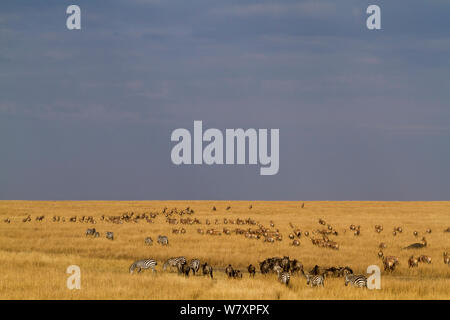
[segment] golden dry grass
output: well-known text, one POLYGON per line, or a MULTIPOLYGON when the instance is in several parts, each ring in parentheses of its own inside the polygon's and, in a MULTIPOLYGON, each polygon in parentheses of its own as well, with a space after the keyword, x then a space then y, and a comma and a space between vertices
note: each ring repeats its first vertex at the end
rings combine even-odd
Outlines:
POLYGON ((0 299, 450 299, 450 268, 443 263, 442 252, 450 250, 450 233, 443 232, 450 224, 450 202, 305 202, 305 209, 300 209, 300 202, 198 201, 0 201, 0 299), (385 254, 399 256, 401 266, 392 274, 382 273, 382 290, 368 290, 345 287, 343 279, 326 279, 325 288, 308 288, 304 277, 292 276, 290 287, 286 287, 277 282, 276 275, 256 275, 255 279, 250 279, 245 271, 249 262, 255 265, 267 257, 288 255, 301 261, 307 271, 317 264, 321 266, 350 266, 358 273, 364 273, 369 265, 382 265, 377 256, 378 244, 383 241, 388 244, 385 254), (216 228, 222 230, 224 217, 232 219, 250 217, 268 226, 271 219, 284 236, 284 241, 269 244, 259 240, 250 240, 241 235, 221 236, 199 235, 196 230, 200 227, 206 230, 205 219, 219 219, 220 223, 216 228), (187 232, 183 235, 171 235, 172 226, 165 222, 164 216, 158 216, 152 225, 146 222, 117 224, 99 221, 101 215, 117 215, 133 211, 137 213, 161 211, 164 206, 182 208, 189 206, 195 210, 194 216, 202 221, 202 225, 183 225, 187 232), (202 276, 185 278, 173 272, 162 272, 162 266, 164 259, 180 255, 207 261, 217 269, 222 269, 229 263, 245 272, 242 280, 228 280, 223 272, 216 270, 214 281, 202 276), (341 233, 335 238, 342 248, 338 251, 314 246, 302 235, 300 247, 292 247, 287 236, 290 230, 289 222, 311 232, 319 227, 318 218, 323 218, 341 233), (417 241, 413 234, 414 229, 426 236, 429 244, 427 248, 414 251, 414 255, 425 254, 434 258, 431 265, 420 264, 419 268, 409 269, 406 261, 412 252, 400 248, 417 241), (158 261, 157 274, 146 271, 131 276, 127 269, 133 261, 141 258, 154 258, 158 261), (99 239, 86 238, 84 234, 90 224, 68 222, 69 217, 74 216, 93 215, 97 221, 95 228, 103 234, 99 239), (66 268, 70 265, 78 265, 81 269, 81 290, 68 290, 66 268), (144 237, 151 236, 155 241, 159 233, 169 235, 170 247, 144 246, 144 237), (353 223, 361 226, 362 235, 356 238, 351 232, 342 233, 353 223), (393 226, 402 226, 405 231, 394 238, 392 233, 393 226), (114 231, 116 239, 112 242, 104 238, 105 231, 114 231), (66 216, 66 222, 51 222, 53 215, 66 216), (375 233, 374 224, 382 224, 385 230, 380 234, 375 233), (32 215, 33 222, 23 223, 22 218, 32 215), (33 220, 38 215, 46 215, 42 223, 33 220), (432 234, 424 234, 427 228, 432 228, 432 234), (213 204, 219 209, 215 212, 210 211, 213 204), (11 220, 10 224, 2 222, 8 216, 11 220), (224 209, 229 205, 233 208, 229 212, 224 209), (247 208, 251 202, 253 209, 247 208))

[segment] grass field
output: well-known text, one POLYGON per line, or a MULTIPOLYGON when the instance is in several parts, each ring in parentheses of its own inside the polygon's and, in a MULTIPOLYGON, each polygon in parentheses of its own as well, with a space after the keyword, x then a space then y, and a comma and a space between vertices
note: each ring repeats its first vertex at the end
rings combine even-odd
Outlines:
MULTIPOLYGON (((0 201, 0 299, 450 299, 450 267, 443 262, 443 251, 450 251, 450 234, 443 231, 450 226, 450 202, 305 202, 305 208, 300 208, 301 202, 225 201, 0 201), (250 262, 254 265, 268 257, 285 255, 300 260, 308 271, 315 266, 349 266, 357 273, 365 273, 368 265, 378 265, 381 269, 381 290, 358 289, 344 286, 343 278, 326 278, 324 288, 309 288, 303 276, 292 276, 289 288, 277 281, 276 274, 264 275, 257 273, 254 279, 250 279, 246 269, 250 262), (284 238, 272 244, 236 234, 215 236, 198 234, 197 228, 223 230, 223 219, 246 219, 250 217, 270 228, 271 219, 284 238), (145 221, 116 224, 100 220, 101 215, 112 216, 130 212, 140 213, 161 212, 164 207, 184 209, 189 206, 196 212, 189 217, 201 220, 201 225, 170 225, 161 213, 150 224, 145 221), (313 246, 310 240, 302 234, 299 247, 292 246, 288 236, 291 230, 290 222, 302 230, 310 232, 324 228, 317 223, 321 217, 340 233, 332 238, 339 243, 341 249, 335 250, 313 246), (181 255, 206 261, 215 268, 213 280, 199 275, 186 278, 174 272, 162 271, 162 264, 167 258, 181 255), (381 260, 377 256, 379 242, 386 242, 385 255, 399 256, 400 266, 391 274, 384 273, 381 260), (152 257, 158 261, 157 274, 147 270, 130 276, 128 269, 134 260, 152 257), (65 272, 69 265, 78 265, 81 269, 81 290, 68 290, 66 284, 69 275, 65 272), (411 254, 432 256, 432 264, 420 264, 418 268, 408 268, 407 260, 411 254), (242 279, 227 279, 223 269, 230 263, 244 272, 242 279), (418 242, 423 235, 427 238, 428 247, 412 251, 400 249, 411 243, 418 242), (96 224, 68 221, 71 216, 94 216, 96 224), (84 236, 86 229, 94 226, 102 235, 97 239, 84 236), (164 248, 156 243, 158 234, 168 235, 170 246, 164 248), (349 229, 350 224, 361 225, 361 236, 355 236, 349 229), (172 234, 172 228, 186 228, 186 234, 172 234), (112 241, 105 238, 105 231, 113 231, 116 238, 112 241), (151 246, 146 246, 143 239, 150 235, 155 243, 151 246), (393 237, 392 229, 401 225, 403 232, 393 237), (377 224, 384 225, 384 231, 378 234, 373 227, 377 224), (66 222, 52 222, 53 216, 65 217, 66 222), (45 215, 43 222, 35 221, 35 216, 45 215), (205 225, 206 218, 213 222, 209 227, 205 225), (29 222, 22 222, 29 215, 33 219, 29 222), (413 231, 419 231, 419 237, 413 236, 413 231), (214 219, 219 219, 219 225, 214 225, 214 219), (429 234, 424 231, 429 228, 433 231, 429 234), (218 211, 210 210, 215 205, 218 211), (8 217, 11 223, 3 222, 8 217)), ((228 229, 256 227, 246 225, 240 226, 227 224, 228 229)))

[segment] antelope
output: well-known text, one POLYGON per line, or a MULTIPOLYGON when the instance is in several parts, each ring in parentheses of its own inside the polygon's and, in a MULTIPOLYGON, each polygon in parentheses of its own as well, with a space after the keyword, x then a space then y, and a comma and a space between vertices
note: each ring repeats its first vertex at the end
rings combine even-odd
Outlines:
POLYGON ((408 264, 410 268, 417 267, 418 267, 419 259, 415 258, 413 257, 415 256, 410 256, 410 258, 408 260, 408 264))

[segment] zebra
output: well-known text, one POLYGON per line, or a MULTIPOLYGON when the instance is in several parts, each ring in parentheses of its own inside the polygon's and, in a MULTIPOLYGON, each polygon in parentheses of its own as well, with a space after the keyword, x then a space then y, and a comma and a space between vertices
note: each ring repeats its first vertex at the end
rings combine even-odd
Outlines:
POLYGON ((157 242, 162 245, 169 245, 168 237, 166 236, 158 235, 158 237, 157 242))
POLYGON ((106 232, 106 238, 110 240, 114 240, 114 233, 112 232, 106 232))
POLYGON ((94 228, 88 228, 86 231, 85 236, 88 236, 95 235, 96 231, 96 229, 94 228))
POLYGON ((256 269, 251 263, 248 267, 248 271, 250 275, 251 276, 255 277, 256 269))
POLYGON ((279 270, 278 275, 278 279, 281 283, 286 285, 287 286, 289 285, 290 277, 290 276, 289 272, 279 270))
POLYGON ((164 263, 163 268, 164 272, 167 268, 168 267, 177 267, 178 263, 186 264, 186 258, 182 256, 179 257, 174 257, 169 259, 164 263))
POLYGON ((152 272, 156 272, 155 267, 157 264, 157 262, 153 259, 147 259, 143 260, 139 260, 135 262, 131 265, 129 269, 131 275, 133 273, 136 268, 137 270, 137 272, 140 273, 142 269, 147 269, 151 268, 152 270, 152 272))
POLYGON ((200 265, 200 260, 198 259, 193 259, 189 262, 189 266, 192 270, 194 276, 196 272, 198 272, 200 265))
POLYGON ((354 275, 349 273, 345 273, 345 286, 348 286, 349 282, 352 286, 362 288, 367 288, 367 278, 363 275, 354 275))
POLYGON ((208 273, 212 280, 213 276, 213 268, 205 262, 202 266, 202 271, 203 275, 208 275, 208 273))
POLYGON ((144 239, 146 245, 152 245, 153 243, 153 241, 151 237, 146 237, 145 240, 144 239))
POLYGON ((321 275, 315 275, 305 274, 305 276, 307 280, 307 286, 308 284, 311 288, 312 287, 324 286, 324 277, 321 275))

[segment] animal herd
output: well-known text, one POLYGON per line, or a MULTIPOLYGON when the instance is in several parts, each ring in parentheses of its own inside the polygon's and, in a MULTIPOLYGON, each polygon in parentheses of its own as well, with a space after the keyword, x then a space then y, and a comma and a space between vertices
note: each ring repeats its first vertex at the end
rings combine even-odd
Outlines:
MULTIPOLYGON (((159 216, 163 216, 166 223, 177 227, 172 229, 172 234, 178 237, 192 231, 184 226, 197 225, 197 233, 205 236, 226 236, 237 235, 249 240, 260 240, 264 243, 272 244, 283 241, 284 237, 273 221, 269 221, 268 226, 249 218, 241 218, 205 219, 204 223, 199 219, 192 216, 196 211, 189 207, 182 209, 174 208, 170 209, 166 207, 162 211, 141 213, 127 212, 120 215, 102 215, 99 221, 116 224, 145 222, 152 223, 159 216)), ((352 269, 347 266, 322 267, 316 266, 307 272, 300 261, 284 256, 267 258, 256 265, 249 264, 246 270, 250 277, 254 278, 257 272, 257 265, 261 274, 275 274, 279 282, 288 286, 292 276, 304 276, 307 286, 316 287, 324 286, 327 277, 344 278, 344 286, 367 287, 367 278, 363 275, 354 274, 352 269)), ((301 247, 301 239, 308 239, 315 247, 338 250, 342 247, 338 241, 340 235, 350 231, 356 237, 360 237, 363 231, 360 225, 351 224, 347 229, 339 230, 319 217, 318 222, 319 227, 314 230, 303 230, 299 227, 289 222, 290 230, 287 237, 291 246, 301 247)), ((175 268, 178 273, 187 277, 201 273, 213 279, 214 272, 224 272, 229 279, 239 279, 243 277, 242 271, 229 264, 223 269, 219 267, 214 267, 208 262, 201 263, 199 259, 192 259, 188 261, 185 257, 177 257, 169 259, 163 263, 163 271, 175 268)), ((385 272, 394 272, 400 263, 400 259, 392 255, 384 255, 387 248, 386 243, 380 243, 378 247, 378 256, 382 261, 385 272)), ((158 263, 154 258, 134 261, 129 268, 130 273, 139 273, 143 270, 150 269, 155 273, 158 263)), ((432 257, 423 254, 417 255, 411 254, 407 262, 409 268, 417 268, 421 264, 432 264, 432 257)), ((426 249, 428 245, 427 238, 416 231, 411 232, 415 238, 421 236, 421 240, 403 247, 403 250, 411 250, 426 249)), ((69 223, 83 223, 95 224, 99 222, 92 216, 73 216, 68 219, 69 223)), ((95 228, 88 228, 85 233, 85 237, 99 238, 102 234, 95 228)), ((156 243, 162 246, 169 246, 169 238, 165 235, 158 235, 156 243)), ((392 234, 395 238, 405 230, 402 226, 396 226, 392 229, 392 234)), ((450 266, 450 252, 443 252, 443 259, 445 264, 450 266)), ((113 231, 105 231, 105 238, 112 241, 116 238, 113 231)), ((61 216, 53 216, 51 222, 66 222, 66 218, 61 216)), ((374 226, 375 233, 381 234, 385 228, 380 224, 374 226)), ((147 236, 144 240, 145 245, 152 246, 154 242, 151 236, 147 236)), ((27 215, 21 222, 28 223, 32 221, 31 215, 27 215)), ((44 215, 35 217, 35 221, 41 222, 45 219, 44 215)), ((11 224, 11 218, 4 218, 4 223, 11 224)), ((428 228, 424 233, 431 234, 432 230, 428 228)), ((225 210, 230 211, 232 207, 228 206, 225 210)), ((217 207, 213 207, 211 211, 217 211, 217 207)), ((449 226, 444 232, 450 232, 449 226)), ((248 209, 253 209, 251 204, 248 209)))

